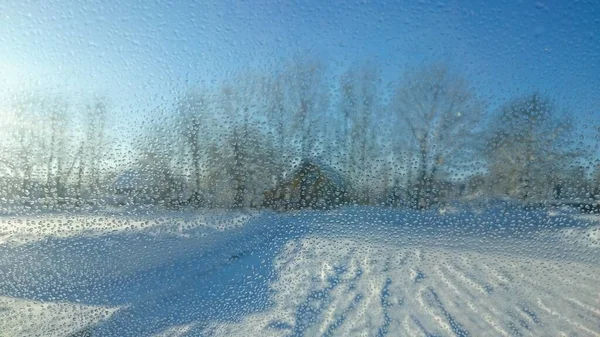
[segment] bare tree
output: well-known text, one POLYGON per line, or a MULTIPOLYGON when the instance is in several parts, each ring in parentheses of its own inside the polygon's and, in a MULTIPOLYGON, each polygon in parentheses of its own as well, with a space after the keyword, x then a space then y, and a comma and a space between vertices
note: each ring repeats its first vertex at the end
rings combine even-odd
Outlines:
POLYGON ((205 125, 208 115, 208 93, 198 90, 189 92, 178 100, 176 104, 176 111, 182 121, 179 127, 183 134, 184 141, 187 148, 191 155, 191 162, 194 172, 196 194, 199 193, 202 187, 204 154, 206 143, 202 141, 201 137, 206 130, 205 125))
POLYGON ((66 191, 65 183, 69 176, 63 176, 66 164, 68 152, 67 134, 68 126, 67 124, 68 120, 67 112, 68 108, 68 103, 64 100, 58 98, 44 104, 44 110, 48 117, 47 131, 48 135, 45 145, 45 152, 47 153, 46 166, 46 197, 52 199, 58 197, 65 197, 66 191))
POLYGON ((404 142, 413 150, 415 163, 414 192, 411 196, 414 208, 427 208, 435 202, 434 188, 440 173, 450 167, 469 161, 465 156, 472 150, 477 138, 478 127, 483 111, 483 106, 464 79, 450 71, 446 65, 432 65, 418 70, 408 72, 403 80, 396 88, 391 103, 391 110, 405 127, 405 131, 399 137, 399 142, 404 142))
POLYGON ((15 169, 14 176, 20 180, 20 194, 26 197, 44 198, 46 205, 53 206, 70 200, 66 199, 72 196, 81 197, 81 190, 86 178, 88 187, 96 188, 101 185, 99 169, 106 144, 104 133, 106 108, 103 100, 99 100, 80 111, 75 104, 60 95, 45 95, 25 93, 18 97, 10 109, 13 115, 14 124, 7 133, 6 144, 14 155, 10 159, 11 167, 15 169), (83 117, 84 129, 78 128, 77 117, 83 117))
MULTIPOLYGON (((82 180, 87 172, 89 193, 90 197, 98 199, 102 186, 102 167, 104 163, 104 158, 106 151, 106 126, 108 109, 106 100, 102 98, 95 98, 92 103, 88 104, 85 110, 85 138, 84 142, 85 146, 84 154, 85 160, 82 160, 81 173, 78 175, 82 180)), ((78 181, 77 185, 81 188, 84 181, 78 181)))
POLYGON ((67 192, 66 183, 70 172, 67 168, 73 154, 69 149, 69 139, 73 136, 68 124, 69 120, 68 111, 69 105, 63 97, 43 96, 32 94, 24 95, 18 97, 11 110, 13 125, 3 134, 7 137, 5 145, 10 148, 11 156, 6 162, 10 162, 16 176, 20 181, 21 194, 32 194, 32 184, 35 180, 44 188, 42 193, 47 202, 54 203, 56 197, 65 197, 67 192))
POLYGON ((287 98, 291 112, 291 124, 299 145, 299 156, 304 160, 309 160, 313 158, 318 145, 320 133, 321 119, 328 108, 329 100, 329 90, 324 77, 325 69, 324 65, 320 62, 316 60, 296 60, 289 69, 286 81, 288 83, 287 94, 287 98))
POLYGON ((222 166, 230 178, 233 194, 232 207, 243 207, 255 203, 254 197, 259 189, 263 189, 270 185, 270 168, 272 164, 269 154, 272 153, 271 145, 266 134, 266 130, 260 128, 258 109, 260 105, 256 102, 257 96, 255 95, 254 76, 246 75, 237 81, 238 86, 225 85, 222 89, 223 121, 226 126, 222 139, 222 159, 227 162, 222 166))
POLYGON ((600 169, 597 165, 592 173, 591 184, 591 189, 592 197, 596 200, 600 200, 600 169))
POLYGON ((502 106, 497 113, 490 128, 492 132, 488 139, 487 150, 488 167, 495 186, 500 189, 500 193, 512 196, 526 201, 536 196, 542 197, 544 185, 548 186, 545 191, 550 191, 549 185, 553 185, 555 190, 557 181, 552 183, 551 179, 557 177, 557 173, 565 167, 565 159, 574 159, 578 154, 569 147, 569 140, 572 130, 572 125, 569 115, 559 112, 551 101, 538 93, 533 94, 513 100, 502 106))
POLYGON ((377 155, 376 151, 378 148, 376 131, 377 111, 382 109, 379 102, 380 97, 379 86, 380 78, 378 69, 372 64, 351 67, 341 78, 341 90, 339 106, 341 110, 343 142, 345 148, 341 151, 345 154, 345 169, 351 181, 350 192, 357 201, 362 204, 370 204, 374 193, 374 182, 371 178, 375 174, 377 155))
POLYGON ((42 162, 41 157, 44 155, 42 138, 39 135, 42 129, 41 100, 37 97, 29 96, 19 97, 12 107, 12 119, 14 123, 6 133, 13 139, 6 140, 12 144, 14 150, 12 158, 7 158, 7 161, 11 162, 17 176, 20 180, 19 193, 23 196, 30 196, 32 192, 32 185, 35 178, 34 173, 40 166, 42 162))
POLYGON ((272 139, 274 144, 271 148, 272 152, 270 155, 273 160, 273 171, 275 179, 274 184, 277 185, 281 183, 287 165, 290 160, 290 148, 289 139, 291 135, 290 128, 290 112, 287 107, 286 96, 287 79, 286 73, 281 73, 267 79, 263 89, 263 94, 267 101, 265 109, 267 118, 272 135, 272 139))
MULTIPOLYGON (((156 108, 152 115, 160 117, 143 126, 143 132, 139 135, 134 143, 137 154, 134 164, 135 170, 141 172, 151 179, 150 189, 151 195, 150 201, 163 204, 167 206, 186 205, 193 201, 197 202, 196 196, 191 191, 198 186, 195 178, 191 185, 186 183, 183 172, 189 171, 186 152, 189 148, 189 134, 185 134, 186 128, 178 124, 185 120, 185 115, 177 115, 173 117, 172 111, 161 108, 156 108)), ((193 205, 198 206, 198 202, 193 205)))

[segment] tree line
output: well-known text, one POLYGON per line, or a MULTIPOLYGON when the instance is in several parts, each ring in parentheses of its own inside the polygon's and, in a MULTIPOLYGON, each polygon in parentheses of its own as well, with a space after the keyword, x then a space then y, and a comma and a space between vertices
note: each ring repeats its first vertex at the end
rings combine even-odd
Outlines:
POLYGON ((463 201, 505 197, 528 202, 569 199, 597 199, 600 191, 600 170, 594 167, 594 141, 576 142, 578 129, 573 113, 540 92, 525 93, 491 108, 486 100, 463 75, 445 64, 430 64, 408 70, 392 83, 384 83, 380 69, 374 61, 351 65, 332 80, 326 64, 315 59, 294 61, 278 70, 248 72, 214 85, 197 86, 182 93, 170 104, 158 108, 139 126, 131 126, 126 136, 110 131, 108 100, 96 97, 82 104, 70 104, 67 98, 28 95, 18 99, 10 106, 0 153, 1 194, 4 201, 37 200, 51 207, 92 203, 155 204, 170 207, 260 207, 265 191, 287 181, 301 162, 312 162, 336 174, 345 192, 344 203, 411 207, 421 209, 457 200, 463 201))

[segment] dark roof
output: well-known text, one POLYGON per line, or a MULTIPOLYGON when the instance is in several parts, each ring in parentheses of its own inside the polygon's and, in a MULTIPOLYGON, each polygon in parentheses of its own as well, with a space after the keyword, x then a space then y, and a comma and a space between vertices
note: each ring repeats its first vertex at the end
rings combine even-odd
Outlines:
POLYGON ((335 171, 324 168, 311 161, 306 160, 301 162, 289 177, 273 188, 264 192, 263 206, 280 210, 288 210, 308 208, 311 209, 326 209, 334 207, 344 202, 345 198, 344 188, 341 185, 341 176, 335 171))
POLYGON ((293 179, 293 175, 294 176, 299 172, 305 170, 319 170, 323 174, 333 183, 338 187, 342 187, 346 184, 342 174, 337 170, 326 164, 321 161, 313 159, 311 160, 306 159, 301 161, 299 165, 294 169, 289 179, 293 179))

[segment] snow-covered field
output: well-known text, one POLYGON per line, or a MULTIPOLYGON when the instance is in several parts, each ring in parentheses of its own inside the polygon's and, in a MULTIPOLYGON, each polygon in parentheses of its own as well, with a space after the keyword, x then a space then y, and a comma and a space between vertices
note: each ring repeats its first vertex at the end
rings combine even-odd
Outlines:
POLYGON ((304 212, 289 214, 214 211, 155 215, 54 215, 0 218, 0 336, 437 336, 600 336, 600 224, 594 216, 584 218, 572 213, 495 209, 482 211, 418 212, 369 208, 348 208, 327 212, 304 212))
POLYGON ((63 238, 79 236, 84 236, 88 237, 127 232, 182 233, 193 228, 203 228, 207 230, 225 230, 241 226, 258 212, 233 212, 213 210, 200 213, 177 213, 154 215, 123 216, 111 214, 101 215, 96 214, 88 215, 78 214, 74 215, 68 214, 48 214, 21 216, 8 216, 0 219, 0 244, 20 244, 32 242, 47 238, 63 238))
POLYGON ((240 322, 212 324, 211 329, 215 336, 283 336, 296 335, 319 336, 373 336, 396 335, 409 336, 492 335, 496 336, 525 335, 548 336, 554 335, 573 336, 591 336, 600 334, 600 297, 598 286, 600 279, 600 268, 577 263, 568 264, 542 259, 516 258, 493 254, 430 248, 402 248, 387 244, 367 243, 353 239, 306 238, 287 245, 283 253, 277 259, 276 268, 279 279, 272 286, 275 291, 274 308, 245 318, 240 322))
POLYGON ((50 302, 50 301, 43 302, 7 297, 0 297, 0 336, 38 336, 42 337, 51 336, 63 336, 78 332, 87 327, 96 324, 103 319, 110 317, 118 308, 114 307, 84 305, 73 303, 50 302))

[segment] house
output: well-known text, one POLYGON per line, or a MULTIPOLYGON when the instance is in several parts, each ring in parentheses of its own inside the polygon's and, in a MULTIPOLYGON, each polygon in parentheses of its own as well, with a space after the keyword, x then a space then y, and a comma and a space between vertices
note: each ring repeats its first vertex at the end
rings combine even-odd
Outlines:
POLYGON ((324 165, 320 165, 312 161, 305 160, 294 170, 287 180, 280 183, 272 189, 268 190, 263 193, 263 206, 282 211, 304 209, 329 209, 339 205, 344 204, 347 200, 343 180, 338 173, 324 165))

